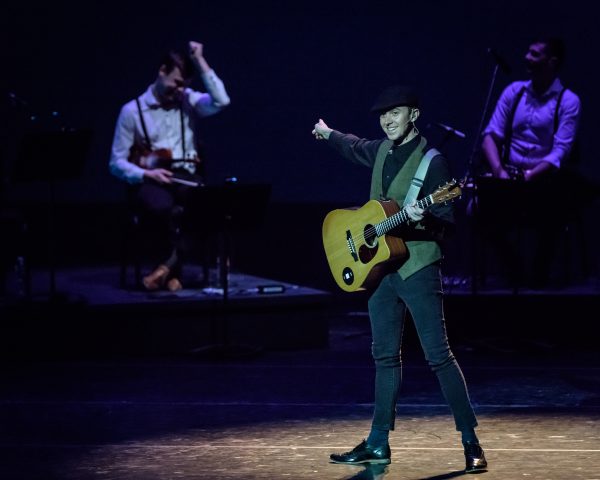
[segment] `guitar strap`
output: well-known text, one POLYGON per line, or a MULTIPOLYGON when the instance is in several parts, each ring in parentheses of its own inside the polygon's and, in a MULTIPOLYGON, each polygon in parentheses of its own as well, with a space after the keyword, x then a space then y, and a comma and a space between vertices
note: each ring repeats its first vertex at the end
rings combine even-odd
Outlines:
POLYGON ((431 147, 422 158, 421 161, 413 178, 403 204, 405 206, 409 205, 415 202, 419 192, 423 184, 424 179, 432 159, 441 153, 436 149, 431 147))

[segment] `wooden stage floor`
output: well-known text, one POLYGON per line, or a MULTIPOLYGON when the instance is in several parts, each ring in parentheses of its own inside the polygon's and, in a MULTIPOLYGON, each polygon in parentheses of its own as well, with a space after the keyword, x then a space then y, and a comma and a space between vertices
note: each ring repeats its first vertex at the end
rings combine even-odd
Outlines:
MULTIPOLYGON (((368 432, 372 410, 373 377, 368 320, 361 301, 324 303, 320 293, 314 298, 279 306, 272 325, 285 329, 286 322, 299 324, 298 331, 321 327, 313 320, 317 314, 328 318, 326 343, 298 344, 294 348, 264 349, 246 357, 204 356, 190 349, 173 350, 110 351, 103 337, 91 355, 81 349, 58 352, 50 346, 34 353, 23 336, 1 358, 2 386, 0 390, 0 478, 14 480, 288 479, 330 479, 441 480, 464 476, 464 459, 459 438, 432 371, 427 368, 413 330, 405 331, 404 382, 398 405, 397 429, 391 434, 392 464, 384 469, 329 464, 329 453, 351 450, 368 432), (19 354, 19 348, 32 354, 19 354)), ((523 334, 519 323, 533 321, 527 312, 514 307, 512 321, 484 334, 469 328, 459 329, 454 320, 454 306, 448 316, 451 344, 467 380, 480 425, 478 433, 490 465, 480 479, 600 480, 600 358, 592 328, 579 328, 573 319, 582 315, 580 297, 567 296, 552 299, 575 313, 561 327, 571 333, 569 342, 523 334), (578 328, 582 342, 575 338, 578 328)), ((88 314, 117 326, 134 309, 114 306, 80 310, 82 323, 88 314)), ((235 309, 260 317, 271 314, 269 309, 245 304, 235 309)), ((171 313, 186 312, 175 298, 160 301, 172 304, 171 313)), ((153 345, 170 340, 163 324, 153 345)), ((43 343, 39 332, 28 331, 38 347, 43 343)), ((15 339, 2 336, 5 348, 15 339)), ((12 314, 10 322, 27 319, 12 314)), ((173 319, 171 328, 182 325, 173 319)))

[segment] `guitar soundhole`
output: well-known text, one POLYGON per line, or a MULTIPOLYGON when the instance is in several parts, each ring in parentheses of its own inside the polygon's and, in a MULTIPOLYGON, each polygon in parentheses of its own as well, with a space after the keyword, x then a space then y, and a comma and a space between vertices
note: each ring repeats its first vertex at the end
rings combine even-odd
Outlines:
POLYGON ((375 230, 372 225, 366 225, 364 229, 364 244, 359 247, 358 255, 360 260, 363 264, 367 264, 374 258, 378 251, 378 238, 376 234, 375 230))
POLYGON ((346 267, 345 269, 344 267, 342 274, 342 278, 345 284, 348 285, 352 285, 354 282, 354 274, 352 270, 348 267, 346 267))
POLYGON ((378 239, 377 234, 376 236, 375 228, 371 225, 366 225, 364 229, 363 236, 364 234, 365 243, 369 248, 373 248, 377 245, 378 239))

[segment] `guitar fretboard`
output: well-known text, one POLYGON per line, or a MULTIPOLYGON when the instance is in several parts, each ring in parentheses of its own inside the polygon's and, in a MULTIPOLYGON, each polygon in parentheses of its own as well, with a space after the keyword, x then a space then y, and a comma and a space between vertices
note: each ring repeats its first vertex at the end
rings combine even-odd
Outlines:
MULTIPOLYGON (((392 215, 381 222, 375 225, 375 229, 377 237, 384 235, 391 230, 404 223, 408 221, 409 217, 404 207, 400 211, 392 215)), ((426 209, 434 203, 433 196, 434 195, 430 195, 416 202, 417 206, 422 209, 426 209)))

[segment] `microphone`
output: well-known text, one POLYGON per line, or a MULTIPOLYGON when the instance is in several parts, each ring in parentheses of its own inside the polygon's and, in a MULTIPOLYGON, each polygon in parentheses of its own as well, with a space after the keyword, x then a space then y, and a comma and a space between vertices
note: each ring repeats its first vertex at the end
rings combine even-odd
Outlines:
POLYGON ((496 63, 505 74, 509 74, 513 71, 509 65, 504 59, 495 49, 490 47, 487 51, 494 59, 496 63))
POLYGON ((457 136, 458 137, 463 139, 466 138, 466 134, 447 125, 442 123, 437 123, 433 124, 440 128, 457 136))

